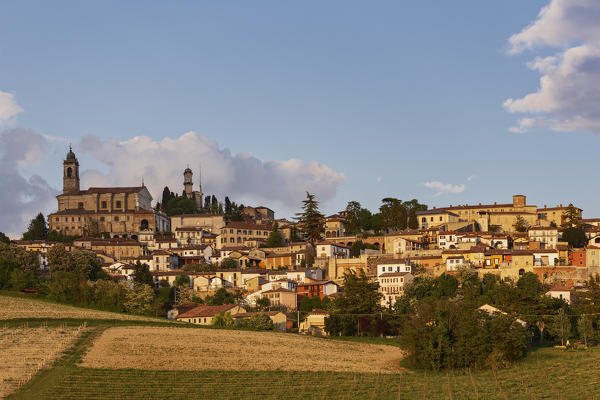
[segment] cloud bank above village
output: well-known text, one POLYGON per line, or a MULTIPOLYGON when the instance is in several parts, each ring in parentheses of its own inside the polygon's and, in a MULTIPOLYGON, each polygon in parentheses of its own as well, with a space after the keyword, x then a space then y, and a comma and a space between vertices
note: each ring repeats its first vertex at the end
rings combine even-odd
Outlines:
POLYGON ((305 161, 297 159, 263 161, 248 153, 233 154, 226 148, 220 147, 215 140, 194 132, 188 132, 176 138, 165 138, 158 141, 146 136, 138 136, 126 141, 120 141, 113 139, 104 140, 94 136, 87 136, 81 142, 80 149, 108 167, 108 172, 104 173, 97 170, 87 170, 83 167, 82 186, 131 186, 140 184, 142 178, 156 200, 160 201, 163 188, 166 184, 172 192, 180 193, 183 189, 183 171, 188 164, 194 173, 194 189, 198 189, 199 169, 202 165, 202 185, 205 194, 215 194, 222 201, 224 196, 228 195, 232 201, 243 202, 287 209, 299 207, 307 191, 315 194, 320 201, 327 201, 335 196, 338 186, 345 181, 345 176, 316 161, 305 161))
POLYGON ((516 133, 524 133, 535 127, 547 127, 555 131, 579 131, 600 134, 600 61, 600 3, 596 0, 553 0, 542 9, 534 22, 509 38, 508 54, 516 54, 545 47, 560 48, 556 54, 544 57, 537 57, 526 65, 541 74, 540 85, 537 91, 516 99, 510 98, 504 102, 504 108, 511 113, 529 114, 518 120, 518 125, 511 127, 510 131, 516 133))
MULTIPOLYGON (((229 149, 222 147, 214 140, 194 132, 188 132, 178 137, 157 140, 144 136, 137 136, 129 140, 103 139, 93 135, 85 136, 75 150, 80 160, 82 189, 92 186, 139 186, 143 179, 156 201, 160 201, 164 185, 177 194, 183 191, 183 171, 189 163, 194 172, 194 184, 197 191, 201 167, 204 194, 214 194, 222 201, 226 194, 233 201, 256 205, 260 204, 289 211, 298 209, 306 191, 314 193, 320 201, 325 202, 335 197, 338 187, 346 180, 345 176, 318 162, 293 159, 283 161, 273 160, 264 161, 248 153, 232 154, 229 149), (89 156, 107 167, 103 171, 87 168, 84 159, 89 156)), ((63 144, 64 138, 42 135, 30 129, 11 128, 18 113, 23 111, 12 94, 0 92, 0 184, 4 189, 0 195, 0 231, 17 238, 29 222, 39 211, 46 212, 56 209, 55 197, 60 191, 36 173, 27 178, 22 170, 34 168, 42 162, 50 147, 63 144)), ((48 173, 61 176, 61 164, 48 173)))
MULTIPOLYGON (((3 189, 0 193, 0 230, 16 238, 26 227, 27 223, 39 212, 49 208, 56 201, 54 197, 58 191, 53 188, 39 175, 35 174, 28 178, 23 176, 19 168, 37 164, 42 157, 48 144, 44 137, 31 130, 19 128, 4 131, 0 135, 0 185, 3 189)), ((60 172, 60 165, 56 169, 60 172)))

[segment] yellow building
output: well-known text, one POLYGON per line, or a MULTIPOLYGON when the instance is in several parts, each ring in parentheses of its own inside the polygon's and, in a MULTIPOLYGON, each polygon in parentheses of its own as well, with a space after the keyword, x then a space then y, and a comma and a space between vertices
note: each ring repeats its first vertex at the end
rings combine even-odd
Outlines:
POLYGON ((422 211, 417 212, 416 214, 419 225, 419 229, 427 229, 444 225, 451 223, 455 223, 460 221, 459 215, 453 212, 443 209, 434 209, 422 211))

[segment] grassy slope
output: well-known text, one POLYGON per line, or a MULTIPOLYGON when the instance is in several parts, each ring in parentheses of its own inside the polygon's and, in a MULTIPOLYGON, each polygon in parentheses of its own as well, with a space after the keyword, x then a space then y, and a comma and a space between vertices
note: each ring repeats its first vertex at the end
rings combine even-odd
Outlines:
POLYGON ((495 371, 487 371, 430 373, 409 371, 403 374, 388 375, 319 372, 265 371, 159 371, 98 369, 80 368, 76 364, 85 350, 104 328, 97 327, 79 341, 73 349, 51 369, 41 373, 10 398, 19 399, 101 399, 110 398, 147 399, 230 398, 307 399, 342 398, 397 399, 585 399, 600 398, 600 378, 595 370, 600 363, 600 349, 583 352, 566 352, 549 348, 537 350, 522 362, 509 369, 495 371))
MULTIPOLYGON (((549 348, 537 350, 512 368, 498 371, 484 371, 436 373, 417 371, 394 375, 312 372, 272 371, 167 371, 115 370, 80 368, 77 363, 95 337, 108 326, 121 325, 154 325, 160 323, 114 320, 86 320, 90 330, 83 335, 72 349, 50 369, 42 371, 9 399, 94 399, 117 398, 139 399, 238 398, 296 399, 355 398, 382 399, 585 399, 600 398, 600 375, 596 372, 600 361, 600 348, 584 352, 566 352, 549 348)), ((45 320, 41 319, 12 320, 11 324, 32 326, 45 320)), ((84 320, 68 319, 43 322, 49 324, 81 324, 84 320)))

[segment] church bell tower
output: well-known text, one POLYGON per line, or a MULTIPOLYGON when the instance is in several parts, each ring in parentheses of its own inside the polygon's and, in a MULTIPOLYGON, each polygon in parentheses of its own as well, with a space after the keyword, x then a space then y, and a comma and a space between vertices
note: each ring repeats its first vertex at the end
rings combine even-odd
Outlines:
POLYGON ((192 178, 193 174, 189 166, 185 169, 184 174, 184 188, 185 196, 188 198, 192 199, 193 197, 193 185, 192 178))
POLYGON ((69 146, 69 151, 63 163, 63 193, 65 194, 78 193, 80 190, 79 165, 77 158, 72 150, 71 146, 69 146))

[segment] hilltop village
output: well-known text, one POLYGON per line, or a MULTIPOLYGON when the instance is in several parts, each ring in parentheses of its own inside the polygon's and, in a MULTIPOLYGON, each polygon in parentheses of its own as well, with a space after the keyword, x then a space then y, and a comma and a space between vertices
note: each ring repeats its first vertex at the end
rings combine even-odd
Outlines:
POLYGON ((63 246, 66 252, 83 250, 93 253, 101 260, 103 271, 116 281, 132 282, 141 265, 145 267, 156 289, 176 286, 188 299, 204 299, 219 292, 235 293, 241 301, 231 304, 210 305, 177 301, 168 313, 171 318, 198 324, 210 324, 215 316, 227 312, 239 319, 252 317, 253 313, 246 311, 265 305, 274 324, 285 330, 294 325, 301 331, 324 333, 326 310, 309 306, 301 324, 294 312, 310 299, 319 298, 321 302, 339 296, 345 273, 364 273, 380 294, 380 306, 391 308, 415 276, 426 275, 458 274, 465 269, 474 271, 481 277, 492 273, 502 281, 516 281, 527 272, 535 274, 546 290, 546 295, 570 302, 590 276, 600 272, 600 218, 583 219, 582 210, 572 205, 530 205, 525 195, 514 195, 509 203, 449 205, 443 208, 429 208, 414 200, 406 202, 391 198, 384 199, 380 212, 375 216, 352 201, 347 208, 329 216, 320 216, 315 199, 309 194, 298 220, 277 219, 274 211, 265 206, 242 206, 230 201, 219 203, 214 196, 204 196, 201 184, 194 190, 192 169, 183 170, 183 189, 179 197, 166 188, 161 203, 155 203, 147 187, 100 187, 80 188, 79 162, 70 148, 63 164, 63 191, 57 198, 57 211, 48 215, 48 240, 17 240, 16 245, 36 254, 42 271, 48 269, 48 254, 54 246, 63 246), (71 238, 58 244, 50 238, 71 238))

